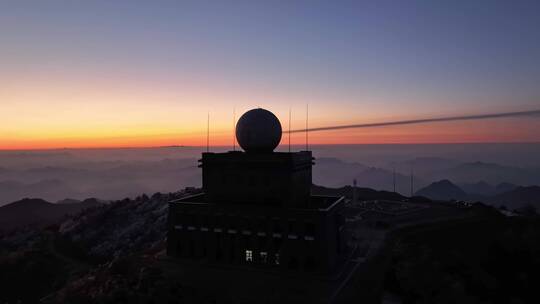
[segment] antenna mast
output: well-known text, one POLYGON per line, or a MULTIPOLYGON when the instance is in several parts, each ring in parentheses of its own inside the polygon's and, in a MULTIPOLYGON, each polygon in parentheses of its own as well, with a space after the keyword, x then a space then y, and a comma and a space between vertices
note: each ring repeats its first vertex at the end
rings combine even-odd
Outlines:
POLYGON ((288 137, 288 151, 290 154, 291 150, 291 131, 290 133, 291 129, 291 107, 289 107, 289 115, 288 130, 289 128, 288 137))
POLYGON ((210 115, 208 111, 207 118, 207 152, 209 152, 209 136, 210 120, 210 115))
POLYGON ((309 149, 308 140, 308 128, 309 112, 309 104, 306 104, 306 132, 305 136, 306 144, 306 151, 310 150, 309 149))

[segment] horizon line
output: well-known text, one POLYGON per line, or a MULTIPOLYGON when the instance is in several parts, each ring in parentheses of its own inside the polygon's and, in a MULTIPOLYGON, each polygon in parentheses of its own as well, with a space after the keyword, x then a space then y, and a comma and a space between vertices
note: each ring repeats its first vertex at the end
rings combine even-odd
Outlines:
MULTIPOLYGON (((197 148, 206 149, 206 145, 162 145, 160 146, 120 146, 116 147, 112 146, 94 147, 58 147, 36 148, 18 148, 10 149, 0 148, 0 152, 25 151, 40 151, 63 150, 101 150, 124 149, 152 149, 175 148, 197 148)), ((394 142, 382 143, 340 143, 324 144, 320 143, 310 144, 310 146, 339 146, 382 145, 469 145, 492 144, 505 144, 509 145, 516 144, 540 144, 540 141, 526 141, 506 142, 490 141, 488 142, 438 142, 404 143, 400 142, 392 143, 394 142)), ((209 147, 220 148, 232 147, 229 145, 212 145, 209 147)), ((305 146, 304 142, 297 144, 293 144, 290 146, 305 146)))

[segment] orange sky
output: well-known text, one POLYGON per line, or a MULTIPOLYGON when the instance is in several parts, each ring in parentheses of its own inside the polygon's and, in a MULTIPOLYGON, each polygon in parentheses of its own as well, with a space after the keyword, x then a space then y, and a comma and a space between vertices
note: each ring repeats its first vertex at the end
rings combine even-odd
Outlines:
MULTIPOLYGON (((333 100, 319 95, 308 98, 301 95, 267 92, 256 89, 249 91, 234 90, 213 85, 206 89, 201 86, 185 86, 181 90, 169 84, 113 77, 102 79, 93 75, 71 79, 67 76, 51 75, 47 77, 38 73, 6 80, 0 91, 0 109, 4 115, 0 132, 0 149, 32 149, 106 147, 136 147, 178 145, 191 145, 202 146, 206 145, 206 123, 208 111, 211 117, 211 145, 232 145, 233 108, 236 108, 237 118, 246 111, 255 107, 267 108, 276 114, 282 123, 284 131, 288 128, 288 110, 292 108, 292 129, 303 129, 305 125, 305 104, 310 100, 310 127, 316 127, 349 124, 494 112, 486 108, 483 101, 456 109, 451 106, 451 99, 442 99, 436 107, 427 103, 431 96, 416 96, 415 106, 407 106, 410 99, 415 96, 384 94, 362 95, 333 100)), ((310 143, 315 144, 488 142, 530 142, 539 141, 540 120, 536 118, 507 118, 490 120, 437 123, 414 125, 316 132, 310 134, 310 143)), ((304 144, 305 135, 297 133, 292 136, 292 144, 304 144)), ((514 110, 511 106, 497 106, 497 111, 514 110)), ((287 135, 283 135, 283 145, 288 142, 287 135)))
MULTIPOLYGON (((292 129, 303 129, 305 125, 305 98, 254 90, 248 93, 227 89, 204 90, 199 87, 187 87, 183 90, 153 82, 123 82, 117 79, 75 79, 38 77, 34 76, 6 82, 0 91, 0 109, 4 115, 0 132, 0 149, 37 149, 60 148, 115 147, 136 147, 182 145, 206 146, 206 123, 208 111, 211 117, 210 145, 232 145, 233 108, 236 108, 237 118, 247 110, 259 106, 270 110, 278 116, 285 131, 288 127, 288 111, 291 106, 293 115, 292 129), (254 104, 253 100, 265 101, 254 104)), ((315 132, 309 135, 311 144, 396 143, 450 143, 473 142, 540 142, 540 119, 528 117, 439 123, 315 132)), ((357 123, 363 123, 492 112, 479 107, 484 103, 458 110, 448 107, 407 107, 406 97, 387 95, 383 96, 358 96, 358 106, 346 103, 347 99, 334 102, 327 101, 324 97, 310 99, 310 127, 317 127, 357 123)), ((297 132, 292 138, 292 144, 304 144, 305 135, 297 132)), ((497 110, 507 110, 513 108, 499 106, 497 110)), ((289 143, 284 133, 282 144, 289 143)))
MULTIPOLYGON (((347 4, 330 2, 304 4, 293 1, 258 3, 224 3, 169 1, 164 3, 96 0, 66 4, 62 1, 9 1, 0 3, 0 149, 25 149, 183 145, 206 145, 206 113, 211 115, 211 145, 232 145, 233 107, 239 115, 250 109, 262 106, 276 114, 286 129, 289 107, 293 113, 293 129, 303 129, 306 103, 310 105, 310 127, 316 127, 501 112, 537 110, 539 105, 540 40, 533 29, 538 27, 537 4, 515 6, 511 2, 478 18, 477 10, 467 2, 459 3, 454 10, 438 5, 415 4, 367 5, 353 1, 347 4)), ((400 126, 312 133, 309 138, 312 144, 488 142, 540 142, 540 121, 539 117, 400 126)), ((295 134, 292 144, 304 143, 304 135, 295 134)))
MULTIPOLYGON (((0 137, 0 149, 7 149, 87 148, 112 147, 143 147, 177 145, 200 146, 206 145, 206 120, 203 113, 197 113, 199 120, 191 126, 179 122, 178 126, 149 122, 134 126, 119 120, 117 124, 89 126, 72 121, 72 127, 61 122, 54 123, 48 128, 33 128, 29 126, 18 128, 12 128, 12 134, 0 137)), ((534 131, 540 129, 540 119, 523 119, 507 118, 494 120, 451 122, 372 128, 336 130, 331 131, 311 132, 309 136, 310 144, 338 144, 433 143, 500 142, 540 142, 540 134, 534 131)), ((210 146, 231 146, 233 140, 232 113, 228 125, 221 120, 210 128, 210 146)), ((291 144, 305 144, 305 133, 292 133, 291 144)), ((294 121, 293 128, 303 128, 304 121, 294 121)), ((280 117, 284 130, 287 128, 288 117, 280 117)), ((284 132, 281 144, 288 145, 288 135, 284 132)), ((330 122, 322 122, 314 126, 329 125, 330 122)))

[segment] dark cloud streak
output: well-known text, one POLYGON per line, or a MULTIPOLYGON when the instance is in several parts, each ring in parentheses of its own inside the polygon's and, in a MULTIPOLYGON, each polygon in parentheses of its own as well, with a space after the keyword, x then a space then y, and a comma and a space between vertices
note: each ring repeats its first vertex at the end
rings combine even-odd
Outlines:
MULTIPOLYGON (((374 123, 356 124, 309 128, 309 132, 321 131, 338 130, 342 129, 365 128, 380 127, 402 125, 418 124, 440 122, 473 120, 494 119, 498 118, 521 117, 527 117, 540 116, 540 110, 532 110, 528 111, 509 112, 485 114, 469 115, 431 118, 408 120, 394 121, 374 123)), ((297 130, 291 130, 290 133, 306 132, 306 129, 299 129, 297 130)), ((289 131, 285 131, 284 133, 289 133, 289 131)))

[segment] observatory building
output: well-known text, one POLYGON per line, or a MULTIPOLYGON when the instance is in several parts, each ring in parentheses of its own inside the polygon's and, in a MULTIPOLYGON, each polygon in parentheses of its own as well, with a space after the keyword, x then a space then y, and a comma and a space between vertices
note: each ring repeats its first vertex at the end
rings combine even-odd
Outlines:
POLYGON ((236 139, 244 151, 232 151, 224 153, 203 153, 201 161, 203 192, 198 194, 170 202, 169 210, 167 252, 169 256, 181 260, 198 261, 198 265, 226 266, 230 269, 245 268, 281 272, 290 272, 323 275, 333 275, 346 258, 348 251, 342 213, 345 198, 339 197, 311 195, 313 157, 311 151, 289 152, 274 152, 281 139, 282 131, 280 122, 273 113, 260 108, 247 111, 236 123, 236 139))

